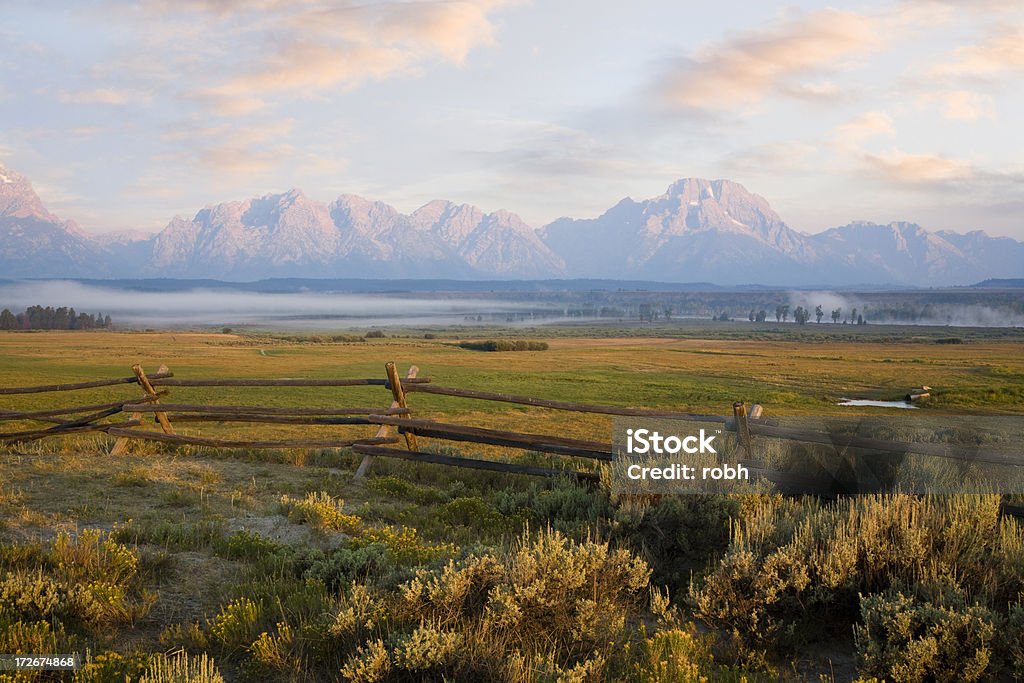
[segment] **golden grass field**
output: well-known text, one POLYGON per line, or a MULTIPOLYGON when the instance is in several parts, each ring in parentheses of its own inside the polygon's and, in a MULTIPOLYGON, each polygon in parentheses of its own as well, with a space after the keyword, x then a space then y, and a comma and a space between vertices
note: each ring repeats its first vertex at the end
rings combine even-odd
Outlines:
MULTIPOLYGON (((767 414, 849 414, 850 408, 834 406, 841 397, 899 399, 913 386, 930 385, 936 389, 926 409, 952 412, 1017 413, 1024 403, 1024 343, 1010 341, 989 341, 958 345, 918 343, 755 341, 649 338, 551 338, 549 351, 489 353, 460 349, 452 339, 387 338, 345 343, 314 343, 228 334, 68 332, 0 334, 0 387, 70 382, 131 375, 130 365, 140 363, 151 373, 164 363, 180 378, 223 377, 254 378, 325 378, 384 377, 383 363, 394 359, 402 374, 413 363, 436 384, 521 394, 557 400, 653 407, 725 415, 736 400, 762 404, 767 414)), ((409 400, 418 417, 457 419, 482 426, 535 431, 554 428, 582 437, 608 438, 611 420, 501 404, 415 394, 409 400)), ((389 392, 378 387, 361 388, 174 388, 165 402, 284 406, 388 406, 389 392)), ((0 407, 33 409, 134 398, 139 392, 127 386, 84 391, 0 397, 0 407)), ((189 425, 183 433, 223 435, 252 433, 252 425, 227 427, 206 423, 189 425)), ((261 433, 284 436, 337 433, 336 429, 263 426, 261 433)))
MULTIPOLYGON (((351 481, 359 456, 349 452, 289 450, 265 452, 137 444, 124 456, 106 455, 113 440, 103 436, 81 436, 0 447, 0 543, 20 547, 51 543, 58 533, 97 528, 140 550, 153 603, 136 618, 85 640, 95 648, 121 652, 155 652, 183 646, 217 655, 228 678, 244 680, 246 655, 182 636, 185 625, 208 625, 263 572, 274 572, 224 549, 255 536, 282 547, 332 553, 347 536, 296 523, 282 503, 283 494, 295 501, 314 491, 344 500, 344 511, 357 516, 371 543, 381 544, 414 568, 425 556, 443 561, 465 547, 507 547, 527 517, 499 515, 492 495, 497 491, 527 491, 533 479, 377 459, 368 482, 351 481)), ((325 378, 384 377, 384 362, 394 360, 403 374, 411 363, 436 384, 583 402, 655 407, 727 415, 734 400, 763 404, 767 415, 849 414, 834 403, 841 397, 895 399, 922 383, 936 389, 921 411, 933 414, 1019 414, 1024 411, 1024 344, 1010 340, 959 344, 647 338, 534 338, 549 342, 550 350, 534 352, 479 352, 458 348, 454 338, 425 339, 399 336, 335 343, 252 335, 186 333, 42 332, 0 334, 0 386, 23 386, 129 376, 132 364, 141 363, 150 374, 164 363, 180 378, 325 378)), ((496 428, 609 440, 610 419, 513 405, 410 393, 414 416, 496 428)), ((381 387, 333 388, 173 388, 164 402, 284 406, 388 406, 391 392, 381 387)), ((178 433, 215 436, 370 435, 372 427, 317 427, 190 423, 177 426, 178 433)), ((34 409, 135 398, 139 388, 127 385, 75 392, 0 396, 0 410, 34 409)), ((850 656, 829 652, 792 662, 793 671, 827 671, 833 664, 851 670, 850 656)), ((323 680, 325 673, 296 674, 305 666, 292 663, 267 680, 323 680)), ((580 521, 581 539, 606 523, 580 521)), ((465 453, 486 451, 467 444, 465 453)), ((20 427, 4 422, 6 432, 20 427)))

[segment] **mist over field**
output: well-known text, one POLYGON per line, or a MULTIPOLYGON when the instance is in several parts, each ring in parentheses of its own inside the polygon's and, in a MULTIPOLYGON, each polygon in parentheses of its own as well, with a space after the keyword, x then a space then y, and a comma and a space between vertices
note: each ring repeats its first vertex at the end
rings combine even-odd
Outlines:
POLYGON ((30 306, 74 307, 78 312, 101 313, 111 316, 118 327, 144 326, 169 328, 198 326, 249 325, 264 327, 341 328, 379 325, 460 324, 477 322, 475 317, 513 314, 524 307, 520 304, 482 299, 449 299, 443 295, 423 297, 383 294, 324 293, 318 292, 266 293, 219 289, 193 289, 169 292, 142 291, 102 287, 67 281, 35 281, 0 285, 0 307, 19 312, 30 306))
POLYGON ((386 280, 345 283, 314 280, 253 283, 197 282, 171 280, 82 282, 70 280, 0 281, 0 307, 18 313, 31 306, 70 307, 81 313, 109 315, 120 329, 140 328, 241 327, 327 330, 379 326, 402 327, 486 324, 512 327, 575 324, 640 325, 719 320, 747 326, 749 317, 763 309, 768 324, 776 324, 776 311, 788 305, 785 322, 795 325, 795 310, 801 305, 811 313, 809 324, 815 326, 815 307, 822 306, 822 325, 832 325, 832 311, 839 310, 839 323, 855 321, 860 314, 869 325, 920 325, 959 327, 1024 327, 1024 290, 991 291, 971 288, 872 291, 750 290, 724 288, 686 291, 659 290, 606 280, 588 287, 576 282, 531 281, 496 283, 446 281, 415 286, 386 280), (351 291, 366 286, 370 291, 351 291))
POLYGON ((870 324, 896 324, 962 327, 1024 327, 1024 318, 1019 305, 1015 307, 1003 305, 999 307, 978 302, 962 303, 943 301, 930 302, 918 305, 900 304, 880 305, 877 299, 861 294, 830 291, 794 291, 787 296, 791 311, 801 305, 809 310, 813 322, 815 307, 821 305, 823 313, 822 323, 831 323, 831 312, 838 309, 841 313, 840 322, 851 317, 852 311, 856 310, 865 315, 870 324))

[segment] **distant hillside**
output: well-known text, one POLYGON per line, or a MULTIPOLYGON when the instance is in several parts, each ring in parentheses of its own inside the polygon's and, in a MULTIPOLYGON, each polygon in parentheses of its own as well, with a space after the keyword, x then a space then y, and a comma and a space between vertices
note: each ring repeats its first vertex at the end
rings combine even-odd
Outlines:
POLYGON ((977 283, 971 286, 978 288, 988 288, 1011 289, 1024 288, 1024 278, 1014 278, 1012 279, 988 279, 977 283))

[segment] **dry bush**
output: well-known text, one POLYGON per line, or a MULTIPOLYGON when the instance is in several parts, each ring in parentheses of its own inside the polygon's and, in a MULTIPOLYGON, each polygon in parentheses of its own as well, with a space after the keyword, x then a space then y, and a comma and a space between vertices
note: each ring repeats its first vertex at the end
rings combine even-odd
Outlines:
MULTIPOLYGON (((916 497, 905 495, 868 495, 822 504, 765 497, 734 526, 730 548, 702 582, 691 584, 690 598, 702 619, 740 634, 751 658, 761 656, 768 647, 793 646, 829 630, 845 634, 863 614, 877 614, 887 603, 871 602, 873 595, 898 592, 933 609, 951 609, 960 617, 986 611, 993 613, 992 623, 1002 623, 1024 587, 1024 532, 1015 520, 999 517, 999 496, 983 495, 916 497)), ((976 619, 969 622, 979 640, 984 630, 976 619)), ((953 624, 953 615, 941 623, 953 624)))

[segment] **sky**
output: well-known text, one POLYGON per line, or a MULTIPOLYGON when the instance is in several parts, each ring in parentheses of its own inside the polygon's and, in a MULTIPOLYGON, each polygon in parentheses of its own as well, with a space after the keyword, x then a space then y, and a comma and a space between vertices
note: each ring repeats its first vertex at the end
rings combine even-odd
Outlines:
POLYGON ((672 181, 684 177, 728 178, 765 197, 791 227, 812 233, 856 220, 917 222, 929 229, 975 230, 1024 239, 1024 4, 1018 0, 901 0, 835 3, 650 0, 389 0, 150 0, 145 2, 0 0, 0 164, 29 176, 48 209, 92 232, 162 229, 173 215, 191 216, 205 205, 297 189, 325 203, 344 193, 385 201, 406 213, 435 198, 516 212, 536 228, 561 216, 595 217, 625 196, 641 199, 661 194, 672 181))

